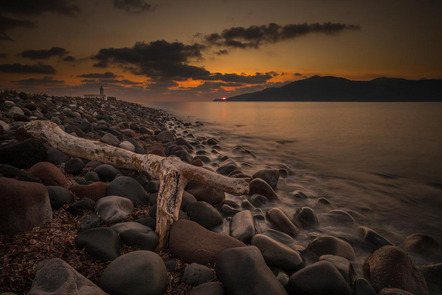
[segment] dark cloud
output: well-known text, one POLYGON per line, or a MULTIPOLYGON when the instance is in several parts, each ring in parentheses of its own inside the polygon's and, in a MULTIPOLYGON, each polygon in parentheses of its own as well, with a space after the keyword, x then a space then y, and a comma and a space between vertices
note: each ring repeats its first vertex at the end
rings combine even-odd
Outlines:
POLYGON ((28 73, 49 74, 55 74, 56 72, 54 68, 52 66, 48 65, 41 64, 35 65, 25 65, 17 63, 13 64, 4 64, 0 65, 0 72, 9 73, 28 73))
POLYGON ((259 73, 259 72, 254 75, 247 75, 243 74, 239 75, 234 73, 228 73, 224 74, 218 73, 214 73, 206 77, 202 77, 201 80, 205 80, 218 81, 238 83, 245 84, 261 84, 265 83, 270 79, 278 75, 277 73, 273 72, 263 73, 259 73))
POLYGON ((0 53, 0 58, 5 58, 8 56, 4 53, 0 53))
POLYGON ((271 23, 267 25, 244 27, 234 27, 224 30, 220 33, 213 33, 205 36, 204 39, 206 43, 210 45, 223 46, 233 48, 258 48, 264 44, 275 43, 286 40, 294 39, 300 36, 313 33, 336 34, 345 30, 357 30, 361 27, 357 25, 351 25, 327 22, 322 24, 317 23, 309 24, 296 24, 282 25, 271 23))
POLYGON ((55 80, 51 77, 46 76, 42 78, 31 78, 22 80, 14 81, 13 82, 13 83, 21 85, 43 86, 48 85, 55 85, 62 84, 65 82, 62 80, 55 80))
MULTIPOLYGON (((138 82, 132 81, 125 79, 120 80, 111 78, 101 79, 97 77, 92 76, 88 77, 89 75, 81 75, 77 77, 82 77, 91 78, 89 79, 85 79, 81 80, 82 83, 87 84, 94 84, 111 85, 129 85, 127 86, 139 85, 143 84, 142 82, 138 82)), ((116 77, 116 75, 113 76, 116 77)))
POLYGON ((64 56, 63 61, 69 62, 73 62, 76 61, 76 58, 70 55, 65 57, 64 56))
POLYGON ((20 20, 0 15, 0 41, 12 41, 14 40, 7 35, 7 31, 8 31, 15 28, 33 28, 37 25, 33 22, 24 20, 20 20))
POLYGON ((50 12, 62 14, 70 16, 74 16, 79 14, 80 10, 78 6, 69 0, 2 0, 0 3, 0 11, 7 13, 11 13, 17 15, 24 15, 35 16, 40 15, 45 12, 50 12))
POLYGON ((155 8, 150 4, 148 3, 143 0, 114 0, 114 7, 120 9, 124 10, 129 13, 139 13, 152 10, 155 8))
POLYGON ((35 50, 26 50, 21 53, 21 56, 25 58, 34 59, 48 59, 53 56, 63 56, 67 54, 69 52, 64 49, 65 48, 57 47, 53 47, 49 49, 35 50))
POLYGON ((216 55, 227 55, 228 54, 228 50, 224 49, 222 49, 220 50, 215 52, 216 55))
POLYGON ((111 72, 107 72, 103 73, 91 73, 87 74, 77 75, 77 77, 90 78, 106 79, 111 78, 116 78, 117 76, 117 75, 111 72))

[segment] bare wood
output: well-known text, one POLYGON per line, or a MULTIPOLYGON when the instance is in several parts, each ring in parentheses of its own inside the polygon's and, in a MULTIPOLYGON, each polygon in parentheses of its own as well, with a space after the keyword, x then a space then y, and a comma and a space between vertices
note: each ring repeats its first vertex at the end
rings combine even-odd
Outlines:
POLYGON ((230 178, 213 172, 208 170, 185 163, 174 157, 167 158, 151 154, 143 155, 134 153, 127 150, 105 144, 101 142, 89 140, 73 136, 61 130, 56 123, 48 121, 40 121, 38 120, 25 124, 24 128, 31 136, 45 140, 53 147, 73 156, 91 160, 95 160, 116 165, 122 168, 146 172, 160 180, 160 189, 158 197, 157 214, 157 226, 156 230, 159 235, 160 239, 159 247, 163 247, 166 242, 168 229, 172 222, 177 220, 183 192, 186 184, 188 180, 193 180, 235 195, 247 194, 249 188, 248 183, 248 179, 230 178))

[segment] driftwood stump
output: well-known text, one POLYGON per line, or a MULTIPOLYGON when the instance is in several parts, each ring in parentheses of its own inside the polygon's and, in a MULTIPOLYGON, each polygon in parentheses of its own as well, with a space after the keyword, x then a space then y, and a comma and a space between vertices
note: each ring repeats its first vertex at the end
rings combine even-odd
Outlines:
POLYGON ((112 164, 122 168, 145 172, 160 180, 157 208, 156 231, 159 236, 159 247, 164 247, 167 241, 168 230, 171 224, 178 219, 182 196, 185 187, 188 180, 193 180, 235 195, 247 194, 249 188, 248 179, 230 178, 210 171, 203 168, 194 166, 183 162, 175 157, 163 157, 151 154, 138 154, 97 141, 88 140, 70 135, 60 129, 57 124, 49 121, 33 121, 24 125, 26 132, 34 137, 45 140, 48 144, 57 149, 70 155, 86 159, 99 161, 112 164))

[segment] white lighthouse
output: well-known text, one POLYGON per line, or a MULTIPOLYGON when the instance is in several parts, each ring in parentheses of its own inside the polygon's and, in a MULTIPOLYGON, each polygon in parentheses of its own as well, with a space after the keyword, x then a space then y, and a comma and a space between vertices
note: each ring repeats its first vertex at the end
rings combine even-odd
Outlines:
POLYGON ((86 94, 85 93, 84 98, 87 98, 92 99, 90 98, 97 99, 104 99, 102 100, 106 99, 106 97, 104 93, 104 90, 102 86, 100 86, 100 94, 86 94))

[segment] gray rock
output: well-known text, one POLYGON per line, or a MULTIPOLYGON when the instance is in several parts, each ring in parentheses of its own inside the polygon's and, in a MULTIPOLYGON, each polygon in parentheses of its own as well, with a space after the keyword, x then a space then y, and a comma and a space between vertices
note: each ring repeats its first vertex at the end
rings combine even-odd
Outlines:
POLYGON ((3 131, 7 132, 10 131, 10 125, 5 122, 1 120, 0 121, 0 126, 3 130, 3 131))
POLYGON ((150 193, 155 193, 159 191, 159 181, 155 180, 151 180, 144 186, 145 190, 150 193))
POLYGON ((188 294, 191 295, 209 295, 207 294, 214 295, 224 295, 224 290, 221 284, 220 284, 216 282, 209 282, 197 286, 192 289, 191 290, 188 294))
POLYGON ((228 161, 228 162, 217 168, 216 172, 219 174, 227 176, 228 175, 234 171, 239 170, 239 168, 236 163, 235 163, 232 161, 228 161))
POLYGON ((353 284, 354 280, 356 276, 356 273, 352 264, 348 259, 339 256, 331 255, 324 255, 320 256, 319 261, 327 261, 331 263, 336 267, 347 282, 349 285, 353 284))
POLYGON ((124 223, 120 223, 112 226, 112 229, 116 231, 120 236, 122 240, 125 244, 130 246, 134 246, 142 250, 153 250, 157 246, 158 242, 158 235, 149 227, 136 222, 126 222, 124 223))
POLYGON ((255 234, 255 229, 253 216, 251 212, 247 210, 238 213, 233 216, 232 221, 230 227, 231 236, 245 243, 250 243, 251 239, 255 234))
POLYGON ((96 228, 100 226, 101 222, 99 217, 95 215, 89 215, 85 216, 79 220, 80 222, 80 231, 84 231, 89 229, 96 228))
POLYGON ((64 205, 73 202, 74 198, 72 194, 68 189, 58 186, 48 186, 45 188, 47 188, 49 195, 51 206, 53 210, 57 210, 63 206, 64 205))
POLYGON ((216 205, 219 204, 224 201, 225 197, 225 193, 223 191, 215 189, 203 184, 198 183, 194 181, 189 181, 185 189, 185 190, 191 194, 199 201, 204 201, 212 205, 216 205))
POLYGON ((354 291, 355 295, 374 295, 378 294, 376 292, 369 282, 364 278, 357 278, 354 282, 354 291))
POLYGON ((18 115, 24 115, 24 114, 23 110, 19 107, 15 106, 12 106, 8 112, 9 114, 13 115, 17 114, 18 115))
POLYGON ((112 181, 116 176, 121 175, 121 172, 116 168, 111 165, 107 164, 102 164, 98 166, 93 170, 99 175, 101 181, 106 182, 112 181))
POLYGON ((213 279, 214 275, 211 269, 203 265, 195 263, 192 263, 185 268, 183 275, 183 280, 186 284, 193 285, 199 285, 207 282, 213 279))
POLYGON ((276 278, 273 273, 266 264, 262 255, 258 248, 254 246, 227 249, 220 253, 215 267, 217 276, 221 281, 227 294, 246 294, 265 295, 270 294, 274 295, 283 294, 287 294, 283 287, 276 278))
POLYGON ((135 147, 131 142, 127 141, 124 141, 119 144, 119 147, 127 150, 133 152, 135 152, 135 147))
POLYGON ((94 210, 95 205, 95 201, 91 200, 93 199, 86 198, 84 198, 80 200, 76 202, 75 202, 69 206, 66 210, 73 215, 81 215, 86 211, 90 210, 94 210))
POLYGON ((332 263, 325 261, 321 261, 310 265, 294 273, 290 278, 287 287, 289 293, 294 295, 299 294, 312 295, 316 294, 339 295, 352 295, 353 291, 337 269, 336 269, 332 263))
POLYGON ((293 272, 300 269, 304 266, 304 262, 302 257, 299 252, 263 234, 257 234, 251 239, 251 244, 259 248, 266 262, 269 266, 273 266, 289 272, 293 272))
POLYGON ((266 214, 267 219, 269 220, 273 227, 275 229, 285 233, 293 237, 297 235, 300 229, 299 228, 281 209, 275 207, 268 210, 266 214))
POLYGON ((138 141, 132 138, 128 138, 127 141, 131 143, 134 147, 135 148, 134 152, 140 154, 145 154, 145 150, 144 150, 143 146, 142 146, 137 142, 138 141))
POLYGON ((109 133, 107 133, 101 137, 100 140, 101 141, 104 143, 114 146, 118 146, 120 143, 120 142, 117 137, 109 133))
POLYGON ((167 284, 167 271, 164 263, 160 256, 153 252, 149 251, 139 250, 123 255, 113 261, 104 271, 99 281, 99 286, 105 291, 112 294, 125 295, 161 295, 165 292, 167 284))
POLYGON ((318 225, 318 220, 314 210, 309 207, 302 207, 298 209, 297 210, 294 217, 303 227, 309 227, 313 226, 318 225))
POLYGON ((62 152, 57 149, 50 147, 47 151, 47 161, 57 165, 68 161, 70 157, 66 154, 62 152))
POLYGON ((218 225, 222 223, 223 219, 221 215, 218 210, 217 210, 212 206, 208 203, 203 201, 198 201, 196 202, 192 202, 188 204, 186 208, 186 212, 192 221, 194 221, 198 223, 204 227, 208 229, 218 225))
POLYGON ((156 141, 164 142, 168 142, 176 140, 174 135, 171 131, 165 130, 156 135, 155 138, 156 141))
POLYGON ((185 210, 185 209, 188 204, 192 202, 196 202, 197 200, 194 196, 186 191, 184 191, 182 197, 182 201, 180 207, 180 209, 185 210))
POLYGON ((340 256, 352 261, 355 260, 355 253, 353 247, 347 242, 343 240, 336 237, 330 236, 321 236, 311 241, 306 250, 312 253, 318 257, 328 254, 340 256))
POLYGON ((111 261, 115 259, 120 255, 121 243, 119 238, 115 231, 109 228, 93 228, 88 230, 84 231, 77 235, 74 241, 77 246, 81 249, 85 248, 86 252, 95 258, 104 262, 111 261))
POLYGON ((42 295, 61 294, 84 295, 90 294, 99 295, 105 295, 106 293, 74 269, 69 264, 58 258, 46 260, 39 262, 36 267, 37 273, 33 282, 31 289, 28 294, 31 295, 42 295))
POLYGON ((66 173, 71 174, 80 174, 85 166, 85 165, 82 159, 78 158, 72 158, 66 162, 65 167, 64 169, 66 173))
POLYGON ((259 194, 264 196, 268 198, 270 200, 278 200, 279 198, 271 186, 266 182, 260 178, 254 178, 249 184, 249 195, 259 194))
POLYGON ((252 175, 252 177, 253 179, 258 178, 260 178, 267 182, 275 191, 277 189, 277 185, 279 178, 280 174, 279 170, 273 169, 267 169, 265 170, 261 170, 252 175))
POLYGON ((336 209, 330 211, 325 214, 325 217, 330 221, 341 224, 354 224, 356 223, 353 217, 347 212, 343 210, 336 209))
POLYGON ((133 212, 134 208, 132 201, 126 198, 118 196, 108 196, 100 199, 96 202, 96 211, 104 222, 110 224, 119 222, 123 220, 133 212))
POLYGON ((100 177, 99 177, 98 173, 97 173, 94 171, 90 171, 85 174, 85 180, 87 181, 96 182, 100 181, 100 177))
POLYGON ((107 195, 114 195, 124 197, 129 199, 136 205, 143 205, 148 204, 149 200, 148 194, 144 189, 134 178, 126 176, 119 176, 112 181, 109 185, 107 189, 107 195))

